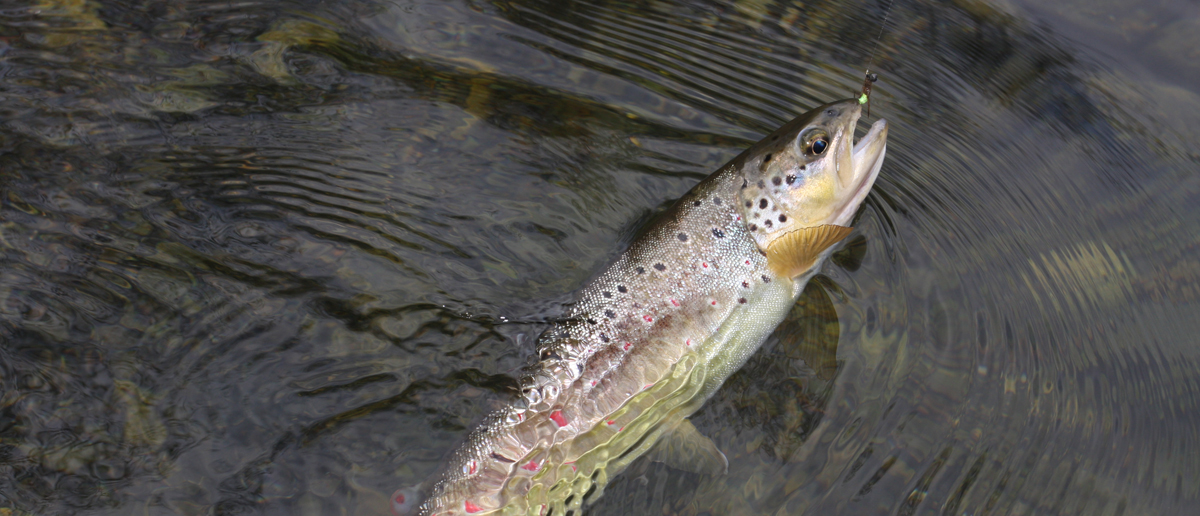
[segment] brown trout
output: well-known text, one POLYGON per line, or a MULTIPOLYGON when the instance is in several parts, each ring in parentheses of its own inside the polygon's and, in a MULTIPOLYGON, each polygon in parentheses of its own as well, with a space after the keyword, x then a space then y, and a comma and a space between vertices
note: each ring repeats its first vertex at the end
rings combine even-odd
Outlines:
POLYGON ((392 510, 399 516, 578 513, 585 499, 599 497, 610 478, 645 453, 689 471, 722 473, 728 465, 723 453, 686 420, 755 352, 786 315, 807 283, 850 230, 849 223, 877 177, 886 151, 887 123, 880 119, 856 145, 852 140, 861 111, 858 99, 823 105, 791 121, 738 156, 687 192, 674 206, 651 221, 641 237, 583 290, 568 313, 538 338, 539 361, 521 376, 521 397, 487 417, 435 475, 421 485, 398 490, 392 497, 392 510))

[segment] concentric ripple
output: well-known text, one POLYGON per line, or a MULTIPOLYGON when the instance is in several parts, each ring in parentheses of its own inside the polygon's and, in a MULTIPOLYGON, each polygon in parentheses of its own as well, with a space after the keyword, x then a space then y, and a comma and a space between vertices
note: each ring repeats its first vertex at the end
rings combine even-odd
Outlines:
POLYGON ((43 0, 0 8, 0 514, 381 514, 393 489, 423 480, 481 416, 509 396, 543 323, 559 315, 574 292, 637 235, 638 226, 747 145, 812 105, 854 95, 875 46, 872 115, 889 120, 888 159, 847 244, 807 290, 772 339, 692 420, 730 459, 728 475, 708 478, 643 460, 614 480, 586 514, 1192 514, 1200 498, 1200 210, 1200 95, 1195 86, 1200 10, 1188 1, 1088 2, 895 1, 877 45, 888 2, 439 0, 378 2, 78 2, 43 0))

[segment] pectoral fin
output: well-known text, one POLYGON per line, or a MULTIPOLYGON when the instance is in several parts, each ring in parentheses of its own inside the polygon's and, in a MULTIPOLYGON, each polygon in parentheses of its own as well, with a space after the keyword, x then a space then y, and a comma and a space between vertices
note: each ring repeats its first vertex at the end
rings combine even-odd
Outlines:
POLYGON ((791 278, 796 277, 811 269, 820 254, 849 235, 853 228, 834 225, 822 225, 794 230, 779 237, 770 243, 767 250, 768 265, 775 273, 791 278))
POLYGON ((689 420, 683 420, 672 430, 664 434, 646 456, 652 460, 664 463, 673 468, 696 473, 714 475, 722 475, 728 470, 728 460, 711 439, 701 434, 689 420))

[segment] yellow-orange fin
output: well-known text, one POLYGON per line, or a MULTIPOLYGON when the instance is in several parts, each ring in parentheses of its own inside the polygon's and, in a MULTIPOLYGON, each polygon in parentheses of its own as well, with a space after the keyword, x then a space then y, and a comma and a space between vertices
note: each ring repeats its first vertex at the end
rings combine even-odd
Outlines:
POLYGON ((790 278, 794 278, 810 270, 820 254, 849 235, 853 228, 835 225, 823 225, 792 230, 769 243, 767 251, 767 260, 769 268, 776 273, 790 278))

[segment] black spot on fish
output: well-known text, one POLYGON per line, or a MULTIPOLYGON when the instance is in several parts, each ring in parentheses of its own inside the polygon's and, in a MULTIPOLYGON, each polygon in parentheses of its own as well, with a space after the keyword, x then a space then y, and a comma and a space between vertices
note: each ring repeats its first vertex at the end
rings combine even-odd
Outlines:
POLYGON ((597 321, 593 319, 589 318, 585 321, 589 324, 593 325, 597 324, 597 321))
POLYGON ((804 170, 806 169, 806 165, 802 165, 798 168, 803 171, 804 170))
POLYGON ((771 281, 771 279, 765 275, 761 276, 761 277, 764 283, 770 283, 771 281))
POLYGON ((748 303, 747 302, 746 298, 739 298, 738 301, 741 305, 742 304, 748 303))
POLYGON ((760 200, 759 204, 759 208, 762 209, 766 209, 768 205, 768 201, 765 198, 760 200))
POLYGON ((778 218, 779 222, 783 223, 787 221, 787 216, 783 214, 780 214, 778 218))
POLYGON ((764 220, 764 224, 767 228, 771 228, 773 225, 772 221, 768 219, 769 220, 764 220))
POLYGON ((748 288, 750 287, 749 282, 744 281, 742 284, 743 288, 748 288))
POLYGON ((677 237, 681 242, 685 242, 689 239, 688 238, 686 234, 681 232, 677 236, 677 237))
POLYGON ((753 206, 753 205, 752 201, 746 201, 745 203, 745 207, 749 208, 753 206))
POLYGON ((723 203, 722 202, 721 198, 718 197, 714 197, 713 199, 713 203, 716 205, 720 205, 723 203))
POLYGON ((599 333, 599 337, 603 342, 607 343, 611 341, 610 340, 605 334, 601 333, 600 335, 599 333))
POLYGON ((610 319, 614 318, 616 317, 616 313, 611 310, 606 310, 605 312, 605 316, 610 319))
POLYGON ((694 201, 694 206, 699 206, 701 205, 701 201, 697 200, 698 201, 694 201))
POLYGON ((742 189, 746 189, 748 186, 748 182, 745 178, 741 187, 742 189))
POLYGON ((627 292, 627 288, 625 286, 621 285, 618 286, 618 291, 621 293, 625 293, 627 292))
POLYGON ((786 176, 786 181, 789 185, 794 183, 796 179, 796 175, 790 174, 786 176))
POLYGON ((757 183, 757 187, 760 189, 765 189, 765 183, 763 180, 759 180, 757 183))
POLYGON ((766 154, 763 160, 764 165, 770 162, 773 157, 772 153, 767 153, 769 154, 766 154))
POLYGON ((611 299, 611 292, 607 291, 603 291, 602 293, 603 297, 611 299))
POLYGON ((654 266, 655 269, 661 272, 661 271, 665 271, 666 267, 664 264, 660 263, 656 263, 654 266))
POLYGON ((750 231, 757 231, 758 228, 757 225, 753 224, 752 223, 749 227, 750 231))
POLYGON ((638 274, 644 274, 645 270, 643 267, 639 266, 635 269, 638 274))
POLYGON ((718 238, 722 238, 724 237, 724 233, 718 228, 713 228, 712 232, 715 237, 718 238))
POLYGON ((772 178, 772 181, 773 185, 777 186, 781 185, 782 181, 781 177, 776 176, 772 178))

